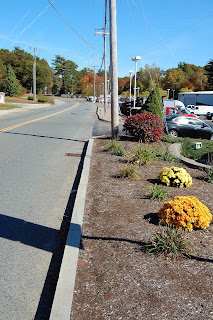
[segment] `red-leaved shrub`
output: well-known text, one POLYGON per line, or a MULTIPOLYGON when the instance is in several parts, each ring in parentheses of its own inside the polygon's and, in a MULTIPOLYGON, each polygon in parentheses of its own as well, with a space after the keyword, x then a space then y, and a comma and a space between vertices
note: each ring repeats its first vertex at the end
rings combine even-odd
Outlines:
POLYGON ((160 118, 160 117, 155 114, 151 113, 143 113, 141 114, 134 115, 127 117, 127 118, 124 124, 124 130, 128 132, 132 135, 141 140, 144 142, 154 142, 158 141, 161 137, 164 127, 163 121, 160 118))

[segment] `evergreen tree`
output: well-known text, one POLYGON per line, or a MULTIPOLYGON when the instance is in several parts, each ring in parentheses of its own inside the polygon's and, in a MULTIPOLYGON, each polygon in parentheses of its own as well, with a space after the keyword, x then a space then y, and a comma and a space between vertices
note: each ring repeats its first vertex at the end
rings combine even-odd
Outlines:
POLYGON ((163 119, 163 112, 161 96, 160 91, 158 88, 154 88, 151 92, 144 105, 143 106, 143 111, 141 112, 148 112, 156 114, 162 119, 163 119))
POLYGON ((208 78, 208 88, 211 90, 213 90, 213 61, 212 58, 204 68, 206 72, 206 74, 208 78))
POLYGON ((13 96, 17 96, 20 90, 21 89, 19 83, 18 85, 17 80, 15 74, 11 65, 8 65, 5 74, 5 76, 3 84, 3 89, 6 95, 13 96))

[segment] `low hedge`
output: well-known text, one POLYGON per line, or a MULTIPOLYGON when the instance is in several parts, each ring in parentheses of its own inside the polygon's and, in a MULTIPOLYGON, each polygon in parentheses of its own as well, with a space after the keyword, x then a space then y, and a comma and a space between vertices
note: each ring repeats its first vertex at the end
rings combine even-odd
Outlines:
POLYGON ((38 102, 43 103, 47 102, 49 101, 45 98, 38 98, 38 102))

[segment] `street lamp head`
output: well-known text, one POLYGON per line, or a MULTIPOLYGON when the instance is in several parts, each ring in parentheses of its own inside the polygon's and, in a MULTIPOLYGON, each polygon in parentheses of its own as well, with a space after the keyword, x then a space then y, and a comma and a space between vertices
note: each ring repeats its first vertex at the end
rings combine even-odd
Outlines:
POLYGON ((139 56, 137 56, 131 59, 132 61, 136 61, 141 60, 141 57, 139 56))
POLYGON ((128 72, 131 74, 134 72, 131 70, 128 72))

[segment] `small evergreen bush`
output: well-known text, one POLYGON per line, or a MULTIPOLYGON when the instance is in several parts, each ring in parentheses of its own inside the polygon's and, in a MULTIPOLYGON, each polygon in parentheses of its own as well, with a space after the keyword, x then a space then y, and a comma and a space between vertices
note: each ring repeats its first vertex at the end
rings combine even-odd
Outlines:
POLYGON ((164 116, 162 104, 161 95, 160 91, 158 88, 154 87, 147 99, 145 103, 142 108, 142 112, 149 112, 153 113, 157 115, 163 120, 163 116, 164 116))
POLYGON ((127 118, 124 124, 124 130, 125 130, 138 139, 144 142, 154 142, 158 141, 161 137, 164 127, 163 121, 160 118, 160 117, 155 114, 151 113, 144 113, 140 114, 134 115, 127 117, 127 118))
POLYGON ((28 100, 33 100, 33 96, 28 96, 28 100))

